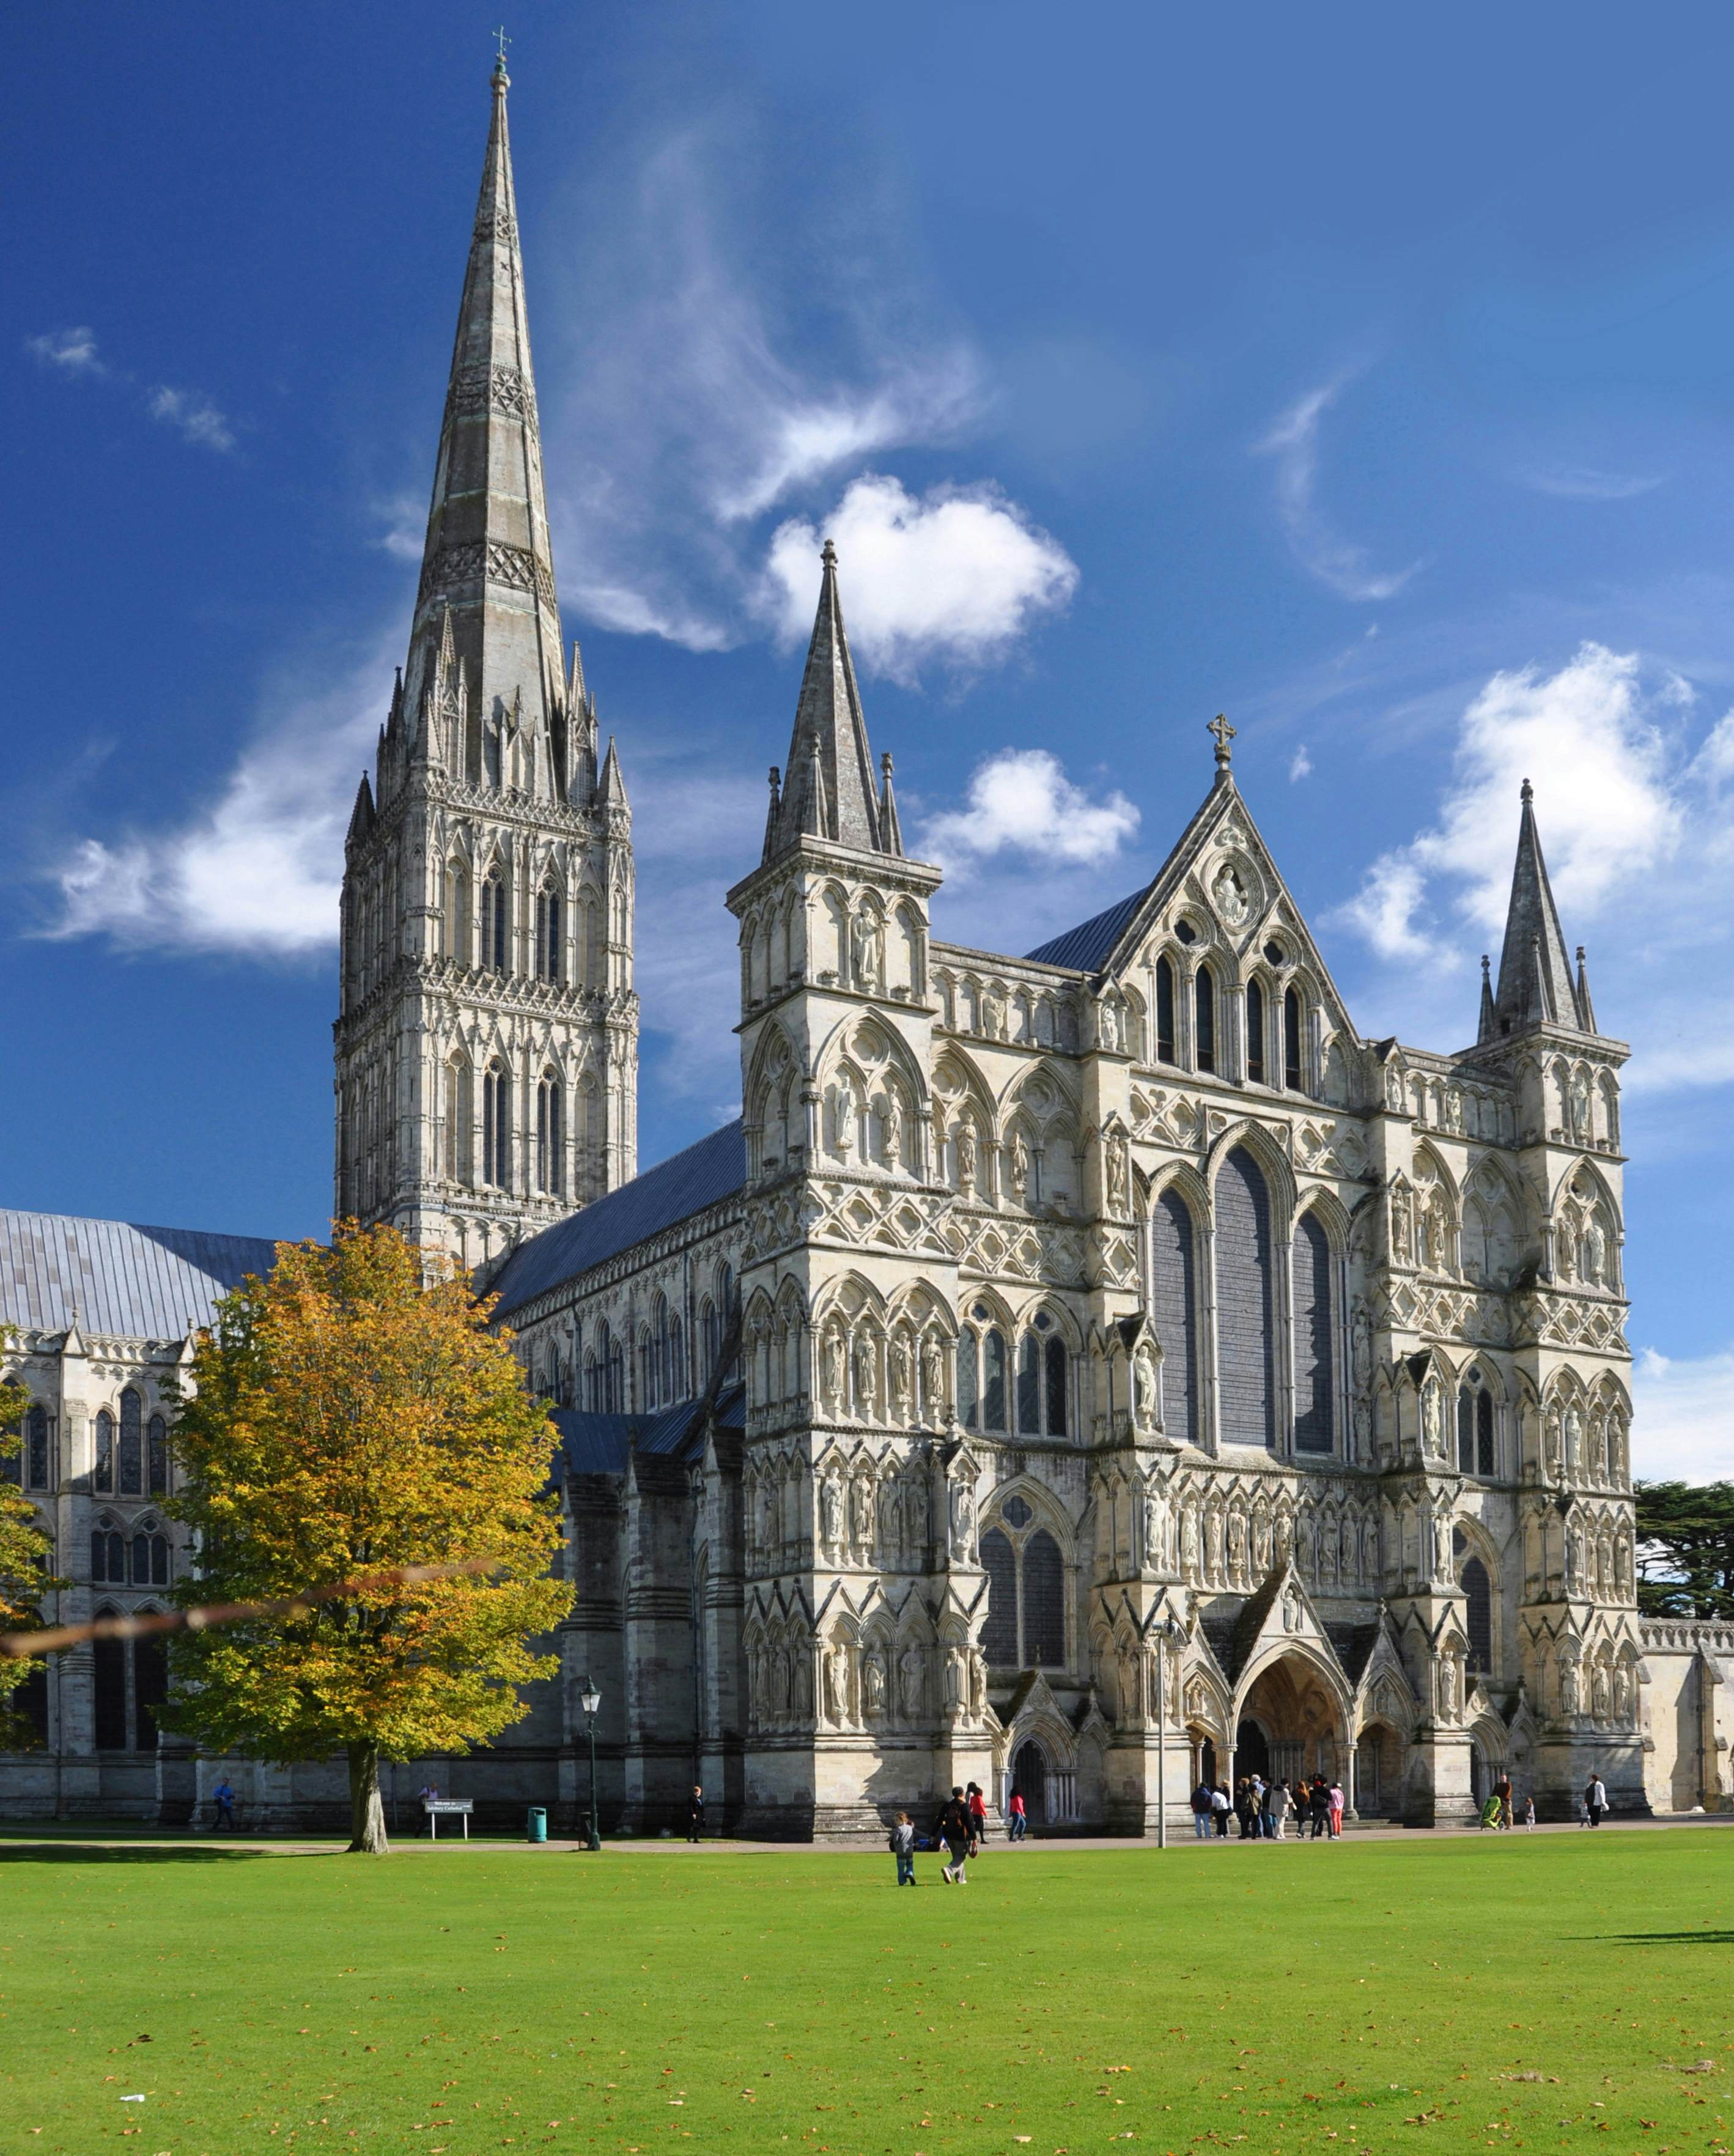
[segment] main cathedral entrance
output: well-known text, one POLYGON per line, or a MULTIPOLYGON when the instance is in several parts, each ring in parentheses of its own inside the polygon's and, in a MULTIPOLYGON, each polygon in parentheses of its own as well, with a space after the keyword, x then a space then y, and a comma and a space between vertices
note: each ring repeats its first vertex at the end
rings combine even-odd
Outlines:
POLYGON ((1290 1782, 1322 1773, 1331 1780, 1344 1780, 1348 1772, 1346 1727, 1340 1707, 1318 1666, 1303 1656, 1289 1654, 1264 1670, 1245 1697, 1237 1727, 1234 1767, 1236 1779, 1255 1772, 1270 1780, 1290 1782))

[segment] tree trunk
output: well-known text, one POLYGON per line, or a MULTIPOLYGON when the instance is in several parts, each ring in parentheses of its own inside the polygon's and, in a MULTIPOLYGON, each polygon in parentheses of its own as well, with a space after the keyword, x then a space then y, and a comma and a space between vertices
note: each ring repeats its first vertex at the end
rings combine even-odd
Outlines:
POLYGON ((350 1853, 385 1854, 388 1848, 378 1774, 379 1754, 376 1744, 357 1742, 348 1748, 352 1839, 349 1845, 350 1853))

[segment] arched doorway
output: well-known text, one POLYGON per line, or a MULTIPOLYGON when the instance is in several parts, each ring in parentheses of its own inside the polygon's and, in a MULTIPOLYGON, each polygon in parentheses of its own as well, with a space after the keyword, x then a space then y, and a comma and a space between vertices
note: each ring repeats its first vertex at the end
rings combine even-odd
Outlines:
POLYGON ((1320 1774, 1347 1784, 1349 1762, 1346 1721, 1334 1687, 1317 1663, 1304 1654, 1287 1653, 1263 1670, 1241 1701, 1234 1768, 1236 1778, 1256 1771, 1273 1780, 1290 1783, 1320 1774), (1249 1743, 1253 1749, 1243 1753, 1239 1747, 1249 1743))
POLYGON ((1270 1778, 1271 1763, 1270 1747, 1265 1730, 1256 1719, 1244 1715, 1238 1726, 1235 1750, 1236 1780, 1255 1774, 1267 1781, 1270 1778))
POLYGON ((1011 1787, 1023 1794, 1028 1816, 1032 1822, 1044 1822, 1047 1819, 1047 1792, 1048 1765, 1044 1753, 1038 1742, 1028 1738, 1018 1748, 1012 1761, 1011 1787))

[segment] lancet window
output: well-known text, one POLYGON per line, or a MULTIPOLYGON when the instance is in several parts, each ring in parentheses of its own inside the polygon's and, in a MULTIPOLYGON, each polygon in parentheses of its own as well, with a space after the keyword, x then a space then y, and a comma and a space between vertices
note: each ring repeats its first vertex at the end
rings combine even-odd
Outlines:
POLYGON ((99 1409, 95 1423, 95 1452, 93 1471, 93 1487, 97 1492, 113 1493, 115 1487, 115 1419, 105 1407, 99 1409))
POLYGON ((136 1495, 143 1493, 142 1401, 137 1392, 129 1388, 121 1393, 120 1405, 120 1432, 118 1454, 118 1489, 121 1495, 136 1495))
POLYGON ((1245 991, 1246 1074, 1249 1081, 1263 1085, 1265 1076, 1265 1006, 1263 986, 1256 980, 1248 983, 1245 991))
POLYGON ((1195 1228, 1192 1213, 1181 1196, 1172 1188, 1162 1193, 1152 1209, 1151 1222, 1150 1305, 1152 1322, 1163 1352, 1163 1422, 1167 1436, 1185 1442, 1198 1444, 1199 1406, 1195 1228))
POLYGON ((1460 1472, 1491 1477, 1496 1471, 1494 1399, 1480 1368, 1470 1368, 1460 1389, 1457 1406, 1457 1456, 1460 1472))
POLYGON ((1049 1529, 1036 1524, 1034 1511, 1023 1496, 1014 1492, 1005 1502, 998 1522, 980 1538, 981 1559, 988 1580, 988 1609, 982 1635, 982 1650, 991 1667, 1025 1669, 1063 1667, 1066 1663, 1065 1565, 1059 1544, 1049 1529))
POLYGON ((1175 987, 1173 967, 1166 955, 1157 957, 1155 970, 1155 988, 1157 1020, 1157 1060, 1171 1064, 1176 1062, 1175 987))
POLYGON ((537 896, 536 924, 536 978, 556 984, 563 978, 563 906, 559 891, 546 886, 537 896))
POLYGON ((24 1462, 28 1486, 40 1491, 50 1489, 52 1479, 49 1419, 46 1409, 38 1402, 29 1409, 24 1424, 24 1462))
POLYGON ((167 1420, 160 1413, 151 1417, 146 1430, 146 1480, 149 1494, 157 1496, 168 1494, 169 1469, 167 1420))
POLYGON ((482 886, 480 917, 480 962, 483 968, 502 973, 507 970, 509 937, 509 897, 505 878, 497 867, 490 871, 482 886))
POLYGON ((1065 1436, 1068 1431, 1069 1359, 1064 1341, 1050 1313, 1039 1311, 1018 1343, 1015 1400, 1017 1430, 1021 1435, 1065 1436))
POLYGON ((1335 1313, 1331 1253, 1325 1230, 1312 1213, 1307 1213, 1296 1226, 1292 1255, 1295 1446, 1300 1452, 1328 1453, 1335 1448, 1336 1435, 1334 1357, 1335 1313))
POLYGON ((1291 987, 1285 993, 1283 1005, 1284 1081, 1285 1089, 1300 1091, 1302 1086, 1302 1036, 1300 998, 1296 990, 1291 987))
POLYGON ((1270 1198, 1263 1173, 1244 1147, 1230 1152, 1217 1178, 1215 1240, 1220 1433, 1223 1442, 1270 1446, 1276 1438, 1273 1308, 1275 1286, 1270 1198))
POLYGON ((492 1188, 505 1189, 510 1187, 511 1155, 510 1079, 500 1060, 493 1061, 483 1078, 483 1182, 492 1188))
POLYGON ((977 1305, 958 1334, 957 1378, 957 1412, 964 1428, 999 1433, 1008 1431, 1008 1354, 1006 1337, 985 1305, 977 1305))
POLYGON ((1199 964, 1194 980, 1194 1065, 1199 1072, 1213 1073, 1217 1068, 1216 1039, 1216 999, 1214 979, 1208 964, 1199 964))
POLYGON ((564 1130, 563 1091, 557 1073, 551 1070, 545 1072, 537 1090, 536 1158, 537 1189, 546 1194, 558 1195, 563 1188, 564 1130))

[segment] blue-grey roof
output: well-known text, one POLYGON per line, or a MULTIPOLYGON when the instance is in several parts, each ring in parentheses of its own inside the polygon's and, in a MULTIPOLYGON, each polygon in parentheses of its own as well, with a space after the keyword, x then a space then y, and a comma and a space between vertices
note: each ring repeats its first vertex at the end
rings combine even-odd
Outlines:
POLYGON ((87 1332, 136 1339, 178 1340, 211 1321, 214 1301, 250 1273, 265 1276, 274 1262, 276 1245, 271 1240, 0 1209, 0 1321, 23 1329, 49 1332, 66 1330, 74 1318, 87 1332))
POLYGON ((740 1190, 746 1182, 744 1123, 739 1117, 526 1242, 510 1255, 495 1283, 500 1316, 509 1314, 563 1282, 740 1190))
POLYGON ((1029 960, 1090 972, 1099 970, 1106 963, 1148 891, 1147 884, 1106 910, 1025 954, 1029 960))
MULTIPOLYGON (((651 1415, 603 1414, 566 1409, 551 1409, 551 1418, 562 1435, 564 1466, 568 1473, 623 1474, 630 1446, 640 1452, 673 1457, 689 1456, 697 1450, 703 1402, 695 1399, 651 1415)), ((722 1389, 717 1399, 715 1419, 722 1429, 744 1431, 744 1387, 737 1383, 722 1389)))

